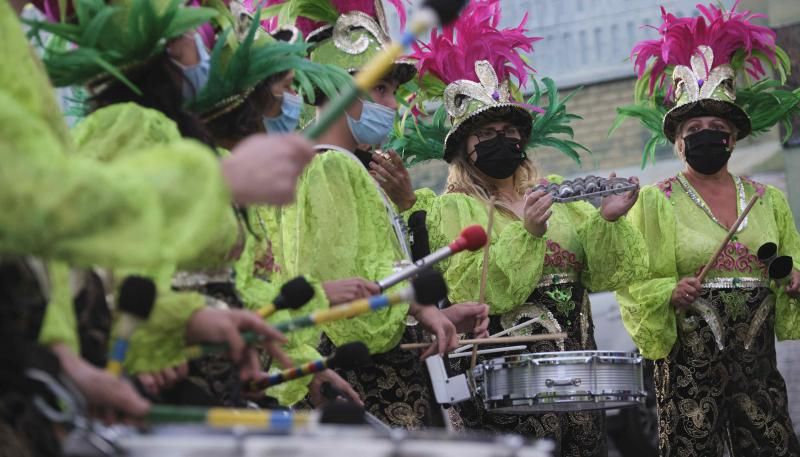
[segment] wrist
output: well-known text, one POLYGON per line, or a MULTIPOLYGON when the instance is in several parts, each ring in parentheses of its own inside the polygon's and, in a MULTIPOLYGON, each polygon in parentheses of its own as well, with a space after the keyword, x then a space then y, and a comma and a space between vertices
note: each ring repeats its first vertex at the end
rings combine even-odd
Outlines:
POLYGON ((415 303, 412 302, 409 306, 408 314, 418 320, 420 320, 418 318, 421 314, 425 312, 426 308, 428 308, 431 306, 427 305, 423 305, 415 303))
POLYGON ((613 211, 609 211, 604 208, 601 207, 600 212, 600 214, 601 218, 608 222, 616 222, 623 215, 619 214, 614 214, 614 212, 613 211))
POLYGON ((412 193, 410 197, 404 200, 399 207, 400 212, 405 212, 409 210, 416 204, 417 200, 417 199, 416 195, 412 193))
POLYGON ((543 238, 547 231, 548 226, 546 222, 540 226, 537 225, 533 226, 524 226, 525 230, 533 237, 539 239, 543 238))
POLYGON ((202 307, 204 308, 198 308, 189 315, 184 328, 184 342, 187 344, 193 344, 197 341, 203 340, 197 337, 198 329, 195 328, 198 326, 198 319, 202 319, 205 313, 212 310, 212 308, 202 307))

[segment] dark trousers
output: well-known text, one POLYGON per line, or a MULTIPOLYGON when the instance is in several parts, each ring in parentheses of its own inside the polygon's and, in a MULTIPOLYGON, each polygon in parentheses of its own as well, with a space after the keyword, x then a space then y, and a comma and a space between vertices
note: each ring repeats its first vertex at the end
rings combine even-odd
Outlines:
POLYGON ((719 289, 706 291, 701 298, 716 311, 721 325, 724 348, 720 351, 708 322, 690 315, 680 329, 678 339, 668 358, 656 362, 655 375, 659 421, 660 454, 664 457, 722 457, 726 446, 732 457, 800 456, 800 448, 788 412, 786 386, 776 364, 773 301, 768 288, 750 289, 719 289))

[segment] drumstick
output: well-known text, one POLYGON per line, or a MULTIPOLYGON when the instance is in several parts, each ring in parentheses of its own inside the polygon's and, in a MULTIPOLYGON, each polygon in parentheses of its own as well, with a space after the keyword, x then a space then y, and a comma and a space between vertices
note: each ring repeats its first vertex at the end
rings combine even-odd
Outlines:
POLYGON ((735 222, 714 254, 698 275, 697 279, 701 284, 712 267, 715 265, 720 255, 732 238, 747 215, 754 206, 759 198, 759 194, 755 193, 752 197, 738 218, 735 222))
MULTIPOLYGON (((537 335, 495 338, 488 338, 468 339, 462 340, 463 343, 476 345, 485 344, 509 344, 528 343, 542 341, 547 341, 562 340, 567 337, 566 333, 557 333, 555 334, 541 334, 537 335)), ((423 349, 429 347, 431 343, 410 343, 408 344, 401 344, 399 349, 410 350, 423 349)))
MULTIPOLYGON (((504 352, 522 351, 527 350, 528 346, 526 345, 519 345, 513 346, 499 348, 480 350, 478 352, 479 355, 483 355, 504 352)), ((454 358, 469 357, 471 354, 463 353, 457 353, 453 352, 453 353, 448 354, 448 358, 454 358)))
MULTIPOLYGON (((504 336, 513 332, 529 326, 541 320, 537 317, 521 323, 507 329, 491 335, 487 338, 495 338, 499 337, 504 336)), ((467 344, 454 350, 453 353, 457 353, 469 350, 474 346, 470 344, 467 344)))
POLYGON ((216 407, 212 408, 153 404, 145 417, 146 421, 152 424, 176 423, 204 424, 211 427, 234 427, 238 426, 265 429, 272 431, 288 431, 295 427, 308 425, 314 418, 313 413, 295 411, 243 409, 216 407))
MULTIPOLYGON (((489 202, 487 229, 487 241, 484 246, 482 271, 480 280, 479 293, 479 303, 485 303, 485 297, 488 272, 488 266, 490 258, 490 249, 492 232, 493 228, 496 197, 492 196, 489 202)), ((477 361, 477 355, 478 345, 474 345, 471 357, 471 369, 474 369, 477 361)))

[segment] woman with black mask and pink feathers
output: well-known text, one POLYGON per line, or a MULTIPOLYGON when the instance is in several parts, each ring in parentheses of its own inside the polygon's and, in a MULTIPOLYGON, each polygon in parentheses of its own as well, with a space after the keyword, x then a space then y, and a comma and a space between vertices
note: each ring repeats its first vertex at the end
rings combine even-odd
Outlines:
MULTIPOLYGON (((409 186, 394 186, 406 172, 398 155, 374 158, 373 175, 407 214, 425 209, 431 249, 438 249, 459 233, 460 228, 472 224, 487 226, 490 200, 495 206, 484 300, 490 306, 490 333, 495 333, 540 316, 541 320, 516 334, 567 332, 567 340, 538 342, 528 346, 530 352, 596 349, 587 291, 609 290, 645 276, 648 265, 642 236, 623 217, 636 200, 637 191, 605 198, 599 210, 585 202, 555 203, 546 193, 531 191, 541 180, 526 152, 536 146, 553 145, 577 160, 580 145, 558 134, 571 131, 567 123, 577 117, 567 112, 551 80, 545 78, 550 104, 546 113, 535 106, 542 94, 535 82, 533 98, 522 104, 516 96, 533 71, 518 53, 531 51, 536 38, 527 35, 525 16, 518 27, 499 30, 500 2, 496 0, 473 0, 456 23, 418 47, 420 97, 436 91, 441 95, 452 127, 443 129, 445 112, 434 114, 433 125, 418 124, 392 143, 409 162, 443 158, 450 165, 446 191, 441 197, 426 189, 412 193, 409 186), (435 146, 437 136, 444 141, 435 146)), ((560 446, 557 455, 606 456, 605 425, 602 413, 585 412, 518 415, 499 414, 486 410, 477 399, 457 406, 466 429, 520 434, 528 438, 551 438, 560 446)), ((479 300, 484 252, 462 253, 439 264, 450 286, 450 300, 454 303, 479 300)), ((549 177, 551 181, 561 182, 561 177, 549 177)))
POLYGON ((623 321, 644 356, 656 360, 655 377, 659 418, 660 451, 662 456, 692 455, 715 456, 730 455, 799 456, 800 450, 787 410, 787 390, 776 366, 775 339, 800 339, 800 309, 796 300, 800 286, 800 239, 786 198, 779 190, 730 173, 727 166, 737 141, 749 135, 767 131, 779 121, 785 121, 800 108, 800 91, 781 90, 781 82, 765 79, 747 88, 735 89, 736 74, 746 70, 754 81, 766 75, 765 66, 785 75, 789 64, 787 55, 776 46, 774 31, 750 22, 756 15, 700 4, 698 16, 679 18, 662 10, 663 23, 658 29, 660 38, 639 43, 632 52, 643 97, 636 105, 620 108, 621 117, 636 116, 654 133, 645 154, 645 164, 657 143, 673 143, 678 156, 686 163, 682 172, 653 186, 644 187, 629 217, 645 238, 650 256, 649 280, 630 284, 618 291, 623 321), (777 253, 785 256, 784 283, 770 282, 770 269, 757 255, 762 244, 773 242, 777 253), (698 277, 754 195, 761 196, 702 281, 698 277), (666 74, 671 74, 674 86, 665 88, 666 74), (669 111, 665 99, 673 105, 669 111))

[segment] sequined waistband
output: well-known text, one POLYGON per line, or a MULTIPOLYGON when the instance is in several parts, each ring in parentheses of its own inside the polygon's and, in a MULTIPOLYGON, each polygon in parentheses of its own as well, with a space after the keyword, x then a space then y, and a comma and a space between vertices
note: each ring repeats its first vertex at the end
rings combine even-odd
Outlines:
POLYGON ((768 281, 760 278, 736 277, 723 277, 721 278, 714 278, 703 282, 702 287, 706 289, 737 289, 735 288, 747 289, 764 288, 769 287, 768 281))
POLYGON ((555 285, 567 284, 572 283, 578 283, 579 278, 577 273, 558 273, 552 274, 543 275, 540 279, 539 283, 537 284, 537 288, 547 287, 555 285))
POLYGON ((202 287, 211 284, 220 284, 231 283, 234 281, 233 276, 233 270, 229 268, 219 270, 195 272, 177 272, 172 279, 172 286, 177 289, 192 289, 202 287))

